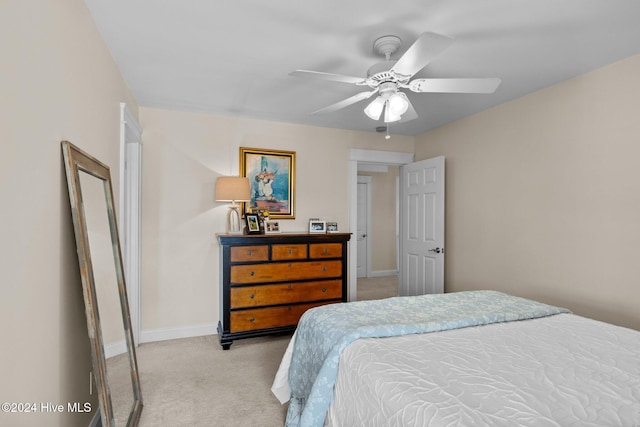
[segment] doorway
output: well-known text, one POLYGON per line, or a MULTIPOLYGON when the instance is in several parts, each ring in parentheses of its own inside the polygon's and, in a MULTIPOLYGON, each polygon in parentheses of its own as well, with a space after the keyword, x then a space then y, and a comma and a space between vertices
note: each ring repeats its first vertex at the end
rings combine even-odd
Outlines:
MULTIPOLYGON (((405 164, 413 162, 413 153, 393 152, 358 149, 350 149, 349 154, 349 193, 355 196, 358 192, 358 168, 366 167, 393 166, 401 166, 405 164)), ((349 215, 350 231, 352 234, 352 241, 349 247, 349 301, 356 301, 358 298, 357 292, 358 258, 359 254, 358 245, 355 240, 358 235, 357 223, 358 225, 358 202, 357 197, 350 197, 349 215)))

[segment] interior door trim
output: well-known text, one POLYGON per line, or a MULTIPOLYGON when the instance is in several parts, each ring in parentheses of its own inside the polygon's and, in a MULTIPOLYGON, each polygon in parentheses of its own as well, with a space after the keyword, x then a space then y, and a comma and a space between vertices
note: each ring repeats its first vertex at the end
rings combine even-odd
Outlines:
MULTIPOLYGON (((348 172, 349 186, 349 230, 354 237, 357 232, 357 175, 359 163, 370 164, 402 166, 402 165, 413 162, 414 157, 414 153, 384 151, 360 149, 350 149, 348 153, 349 173, 348 172)), ((350 243, 349 246, 349 260, 348 285, 349 301, 355 301, 357 297, 357 244, 350 243)))
MULTIPOLYGON (((367 209, 366 228, 364 232, 366 236, 365 249, 366 247, 365 266, 365 277, 371 277, 371 249, 370 240, 368 240, 372 234, 371 229, 371 212, 372 208, 371 197, 371 190, 372 176, 358 176, 358 184, 366 184, 367 209)), ((359 236, 356 235, 356 245, 358 240, 359 236)), ((357 220, 356 223, 357 226, 357 220)))
POLYGON ((119 221, 121 225, 121 244, 123 255, 123 264, 129 300, 131 323, 134 343, 136 347, 140 342, 140 322, 141 252, 141 200, 142 178, 141 174, 142 162, 142 145, 141 140, 142 128, 125 103, 120 103, 120 164, 119 221))

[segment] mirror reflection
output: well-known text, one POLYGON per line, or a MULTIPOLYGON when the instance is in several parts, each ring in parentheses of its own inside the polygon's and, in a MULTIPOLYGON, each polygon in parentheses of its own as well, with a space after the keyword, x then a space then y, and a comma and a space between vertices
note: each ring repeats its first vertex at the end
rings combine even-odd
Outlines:
POLYGON ((80 187, 92 264, 96 297, 98 304, 97 310, 100 320, 106 364, 106 386, 111 396, 115 426, 126 426, 129 415, 133 408, 134 400, 132 384, 129 378, 130 367, 127 352, 125 332, 126 328, 123 322, 114 255, 111 240, 107 205, 108 189, 105 189, 104 181, 81 170, 79 176, 80 187))

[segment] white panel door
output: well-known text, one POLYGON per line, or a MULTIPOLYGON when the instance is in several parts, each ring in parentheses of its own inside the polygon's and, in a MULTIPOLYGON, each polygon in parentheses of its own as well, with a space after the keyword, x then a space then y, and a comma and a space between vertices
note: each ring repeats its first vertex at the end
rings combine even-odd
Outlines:
POLYGON ((399 294, 404 296, 440 293, 444 292, 444 183, 444 157, 441 156, 401 166, 400 179, 400 208, 401 222, 400 239, 399 294))

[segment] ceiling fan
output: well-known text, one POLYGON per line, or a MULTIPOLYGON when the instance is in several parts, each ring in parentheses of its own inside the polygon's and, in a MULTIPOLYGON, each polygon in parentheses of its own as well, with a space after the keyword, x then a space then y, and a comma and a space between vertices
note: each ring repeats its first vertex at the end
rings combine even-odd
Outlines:
POLYGON ((323 114, 333 112, 369 98, 378 93, 378 95, 364 110, 365 114, 373 120, 379 120, 384 111, 384 122, 405 122, 416 119, 418 115, 405 93, 399 89, 408 89, 417 93, 473 93, 486 94, 493 93, 501 83, 500 78, 420 78, 411 80, 412 77, 453 43, 454 39, 446 36, 430 32, 423 32, 399 60, 391 60, 391 56, 401 46, 401 39, 393 35, 386 35, 375 40, 373 47, 375 52, 385 56, 385 60, 374 65, 368 70, 366 78, 355 77, 315 71, 297 70, 290 73, 291 76, 305 77, 354 84, 360 86, 368 86, 371 90, 365 91, 316 111, 311 114, 323 114))

